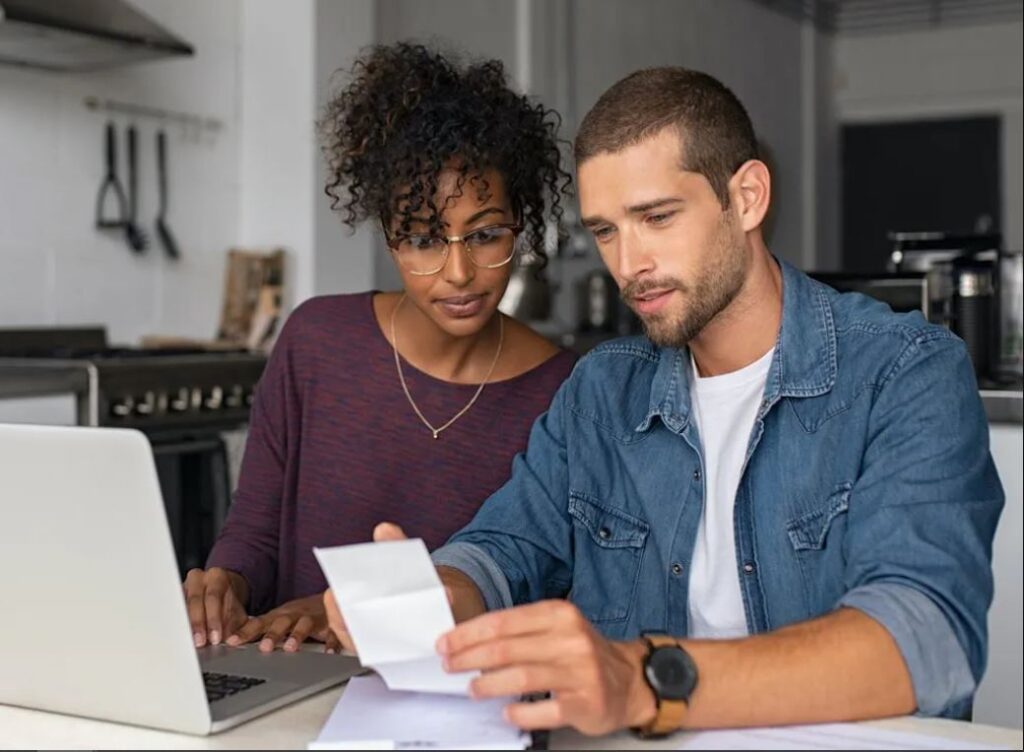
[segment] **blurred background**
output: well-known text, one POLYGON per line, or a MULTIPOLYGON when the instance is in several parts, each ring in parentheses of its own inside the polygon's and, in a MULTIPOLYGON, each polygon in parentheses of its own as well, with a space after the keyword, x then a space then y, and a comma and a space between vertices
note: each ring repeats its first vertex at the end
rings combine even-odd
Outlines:
MULTIPOLYGON (((416 38, 503 61, 515 86, 562 114, 562 137, 571 141, 582 116, 610 84, 639 67, 672 64, 706 70, 732 88, 749 110, 774 178, 768 241, 774 253, 839 288, 865 291, 901 310, 917 309, 961 335, 969 346, 992 427, 992 443, 1009 500, 996 543, 997 588, 990 669, 976 706, 976 720, 1022 726, 1021 255, 1024 190, 1021 0, 72 0, 0 0, 0 421, 133 426, 152 437, 182 569, 201 563, 228 505, 252 391, 281 318, 309 296, 396 287, 397 277, 379 235, 370 228, 350 233, 329 209, 314 123, 337 79, 332 76, 368 44, 416 38)), ((547 248, 552 260, 543 280, 521 275, 502 307, 562 344, 584 351, 602 339, 637 331, 572 210, 566 217, 567 242, 547 248)))

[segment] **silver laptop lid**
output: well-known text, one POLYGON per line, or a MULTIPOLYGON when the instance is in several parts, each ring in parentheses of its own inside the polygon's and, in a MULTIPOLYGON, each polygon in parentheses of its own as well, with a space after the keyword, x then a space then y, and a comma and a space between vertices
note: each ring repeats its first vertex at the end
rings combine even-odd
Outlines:
POLYGON ((0 703, 200 734, 210 731, 211 719, 187 616, 151 448, 143 434, 133 430, 0 425, 0 599, 5 617, 0 620, 0 703))

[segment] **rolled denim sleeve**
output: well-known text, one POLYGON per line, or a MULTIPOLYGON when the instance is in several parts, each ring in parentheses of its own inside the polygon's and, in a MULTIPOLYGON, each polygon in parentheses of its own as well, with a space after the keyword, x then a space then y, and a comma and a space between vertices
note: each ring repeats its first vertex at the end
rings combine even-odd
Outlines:
POLYGON ((481 547, 467 543, 454 542, 436 550, 431 557, 435 566, 441 566, 457 569, 471 579, 477 585, 488 611, 511 607, 513 603, 507 579, 499 566, 481 547))
POLYGON ((945 616, 932 600, 917 589, 899 584, 880 582, 858 587, 846 594, 838 605, 858 609, 878 622, 891 634, 903 657, 913 681, 918 711, 925 715, 939 715, 974 692, 975 682, 965 651, 945 616))
POLYGON ((472 579, 480 590, 489 610, 532 602, 546 598, 564 596, 572 579, 573 557, 571 538, 572 525, 568 511, 568 476, 566 443, 563 425, 566 395, 574 380, 571 376, 557 392, 548 411, 537 419, 532 429, 526 451, 515 458, 510 479, 485 502, 472 521, 433 554, 433 563, 458 569, 472 579))
POLYGON ((1004 498, 988 446, 988 426, 964 343, 941 330, 927 331, 905 348, 883 383, 877 386, 862 471, 851 492, 847 532, 843 545, 847 564, 842 605, 857 608, 882 624, 895 640, 910 674, 919 712, 930 715, 954 715, 971 697, 985 669, 987 641, 987 613, 994 592, 991 565, 992 541, 1004 498))

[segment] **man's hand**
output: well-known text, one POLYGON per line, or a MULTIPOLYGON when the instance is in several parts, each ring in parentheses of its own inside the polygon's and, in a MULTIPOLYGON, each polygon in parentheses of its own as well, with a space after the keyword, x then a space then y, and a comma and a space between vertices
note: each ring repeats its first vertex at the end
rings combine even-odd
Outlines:
POLYGON ((471 694, 478 698, 517 696, 529 693, 552 692, 551 700, 512 704, 505 710, 507 719, 523 729, 550 729, 569 725, 588 735, 601 735, 627 727, 646 725, 656 714, 655 699, 642 674, 642 662, 647 647, 641 642, 611 642, 597 633, 576 607, 565 601, 553 600, 485 614, 460 625, 438 640, 438 651, 444 658, 445 668, 451 672, 477 670, 485 672, 471 683, 471 694))
POLYGON ((193 569, 188 572, 183 586, 195 647, 202 647, 208 643, 215 645, 220 644, 223 638, 232 634, 246 623, 248 617, 243 605, 248 598, 248 586, 244 578, 236 572, 216 567, 207 570, 193 569))
POLYGON ((236 646, 260 639, 259 648, 261 652, 271 652, 280 644, 285 652, 296 652, 308 637, 325 643, 325 653, 336 653, 340 647, 339 641, 328 627, 324 596, 319 594, 287 602, 259 617, 250 617, 244 625, 225 640, 228 645, 236 646))
MULTIPOLYGON (((438 572, 457 623, 484 613, 486 609, 479 591, 470 578, 458 571, 440 566, 438 572)), ((355 646, 332 591, 329 589, 324 593, 323 600, 330 629, 344 648, 349 651, 356 653, 355 646)), ((379 542, 404 540, 408 537, 398 525, 386 522, 376 525, 373 534, 373 542, 379 542)))

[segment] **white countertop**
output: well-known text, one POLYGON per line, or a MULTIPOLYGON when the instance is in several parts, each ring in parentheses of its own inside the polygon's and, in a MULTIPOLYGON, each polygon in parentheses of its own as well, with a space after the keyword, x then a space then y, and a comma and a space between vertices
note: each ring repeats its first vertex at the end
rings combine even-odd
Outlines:
MULTIPOLYGON (((5 706, 0 706, 0 748, 9 749, 238 749, 303 749, 316 736, 343 690, 339 686, 217 735, 206 737, 197 737, 5 706)), ((895 730, 939 736, 954 740, 1021 749, 1024 743, 1021 731, 954 721, 907 717, 870 723, 895 730)), ((551 736, 551 749, 674 749, 681 739, 677 736, 655 742, 641 742, 628 733, 598 738, 588 738, 570 731, 558 731, 551 736)))

